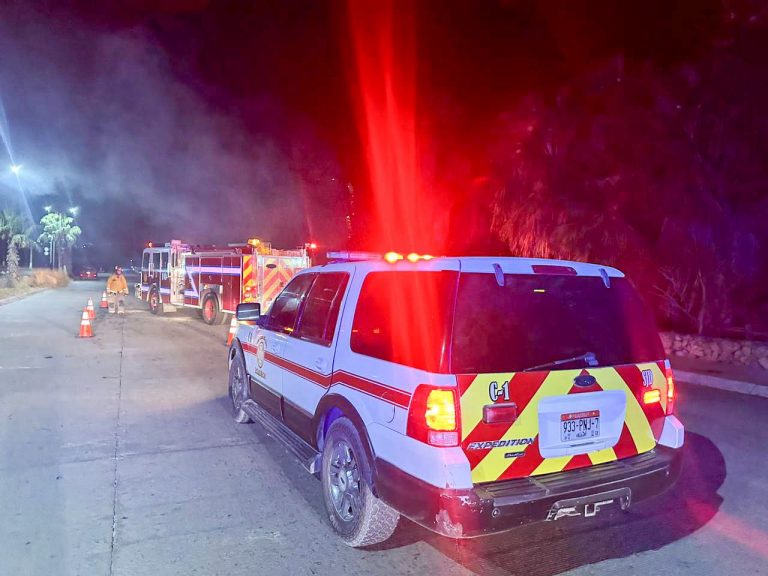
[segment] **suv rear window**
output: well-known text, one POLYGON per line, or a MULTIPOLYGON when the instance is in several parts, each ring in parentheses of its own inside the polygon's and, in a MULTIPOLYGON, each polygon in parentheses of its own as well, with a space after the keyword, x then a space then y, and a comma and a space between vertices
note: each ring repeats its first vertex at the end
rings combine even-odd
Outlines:
MULTIPOLYGON (((611 278, 609 289, 600 277, 553 275, 504 275, 504 287, 499 286, 493 274, 477 273, 462 273, 459 278, 453 333, 451 373, 514 372, 593 351, 600 366, 616 365, 660 360, 666 357, 652 316, 626 278, 611 278)), ((560 369, 586 366, 583 361, 551 368, 560 369)))
POLYGON ((353 322, 350 344, 352 350, 357 353, 432 372, 446 371, 445 363, 451 313, 455 292, 457 272, 396 272, 370 272, 363 282, 353 322))

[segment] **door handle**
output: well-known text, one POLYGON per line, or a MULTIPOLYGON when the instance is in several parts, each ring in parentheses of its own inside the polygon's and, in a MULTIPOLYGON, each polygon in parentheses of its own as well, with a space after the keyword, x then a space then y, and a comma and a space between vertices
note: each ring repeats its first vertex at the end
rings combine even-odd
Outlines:
POLYGON ((315 361, 315 367, 319 370, 324 372, 327 366, 327 361, 323 358, 317 358, 315 361))

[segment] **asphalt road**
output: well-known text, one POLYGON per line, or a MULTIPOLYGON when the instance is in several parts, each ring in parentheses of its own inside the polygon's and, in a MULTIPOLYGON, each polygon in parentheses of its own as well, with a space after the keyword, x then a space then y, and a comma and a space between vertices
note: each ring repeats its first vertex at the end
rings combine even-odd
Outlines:
POLYGON ((429 574, 622 574, 768 574, 768 466, 764 447, 768 446, 768 400, 680 384, 679 413, 687 427, 686 464, 676 489, 627 513, 609 513, 590 520, 572 519, 526 527, 502 535, 460 542, 439 537, 404 521, 391 541, 372 550, 350 550, 336 538, 324 519, 319 483, 257 426, 233 424, 226 396, 225 326, 208 327, 190 313, 153 317, 132 297, 125 318, 98 313, 93 339, 76 339, 81 310, 90 295, 98 302, 102 284, 80 282, 62 290, 43 292, 0 307, 0 575, 178 575, 429 574))

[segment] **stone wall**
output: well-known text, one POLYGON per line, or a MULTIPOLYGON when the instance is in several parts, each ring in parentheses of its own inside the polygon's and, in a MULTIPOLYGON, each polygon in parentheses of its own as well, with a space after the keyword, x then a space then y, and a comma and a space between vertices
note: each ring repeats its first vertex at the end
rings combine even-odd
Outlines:
POLYGON ((705 337, 695 335, 681 334, 670 332, 662 332, 661 336, 666 352, 671 356, 682 356, 738 365, 758 367, 768 370, 768 343, 752 341, 745 341, 705 337))

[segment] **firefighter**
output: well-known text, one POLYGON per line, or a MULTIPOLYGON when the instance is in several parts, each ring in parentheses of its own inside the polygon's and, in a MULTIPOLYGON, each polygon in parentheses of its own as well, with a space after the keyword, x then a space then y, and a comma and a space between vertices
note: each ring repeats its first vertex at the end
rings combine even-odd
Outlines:
POLYGON ((118 314, 123 314, 125 309, 125 295, 129 294, 127 283, 120 266, 115 266, 114 272, 107 281, 108 307, 109 314, 113 314, 117 311, 118 314))

